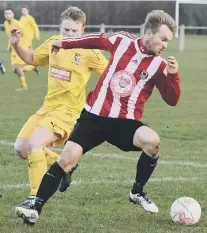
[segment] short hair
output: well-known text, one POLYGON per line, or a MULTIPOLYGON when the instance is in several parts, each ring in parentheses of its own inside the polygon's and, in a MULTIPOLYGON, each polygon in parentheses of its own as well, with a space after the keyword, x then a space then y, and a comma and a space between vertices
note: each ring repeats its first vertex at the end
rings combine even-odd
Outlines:
POLYGON ((177 30, 177 26, 175 20, 167 13, 162 10, 154 10, 150 12, 149 12, 146 17, 145 22, 144 28, 144 32, 146 32, 146 30, 151 29, 152 32, 155 33, 158 31, 161 25, 165 25, 170 29, 172 33, 175 33, 177 30))
POLYGON ((9 8, 5 8, 4 11, 5 12, 7 10, 11 10, 14 14, 14 10, 12 8, 8 7, 9 8))
POLYGON ((70 7, 61 13, 60 19, 61 23, 64 19, 72 19, 72 20, 81 22, 83 25, 84 26, 86 22, 86 16, 84 12, 80 9, 79 8, 74 6, 70 6, 70 7))
POLYGON ((26 5, 22 5, 22 8, 26 8, 28 11, 29 9, 30 8, 26 5))

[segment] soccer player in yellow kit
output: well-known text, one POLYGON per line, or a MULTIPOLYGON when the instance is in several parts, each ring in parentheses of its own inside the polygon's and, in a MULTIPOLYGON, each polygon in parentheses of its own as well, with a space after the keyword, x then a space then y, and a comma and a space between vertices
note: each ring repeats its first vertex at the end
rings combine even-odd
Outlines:
POLYGON ((61 35, 54 36, 47 40, 33 52, 25 49, 19 44, 20 36, 18 31, 12 33, 10 40, 19 56, 26 62, 33 65, 49 65, 48 78, 48 91, 43 106, 33 115, 28 120, 18 135, 14 147, 21 158, 28 159, 28 171, 31 190, 29 198, 21 204, 27 206, 32 204, 43 176, 47 170, 47 165, 53 164, 60 156, 45 147, 49 145, 56 146, 65 141, 68 137, 85 103, 85 88, 89 79, 92 69, 101 75, 107 66, 108 62, 99 50, 87 50, 83 49, 65 50, 61 50, 59 54, 51 53, 51 46, 54 41, 61 38, 74 37, 79 37, 83 32, 86 19, 85 13, 76 7, 70 7, 61 14, 61 23, 60 27, 61 35))
MULTIPOLYGON (((22 47, 27 48, 29 48, 29 42, 26 37, 26 32, 24 27, 18 20, 14 19, 14 13, 12 9, 11 8, 7 8, 6 10, 5 8, 4 15, 6 20, 4 23, 5 30, 9 38, 10 34, 11 36, 11 32, 13 29, 17 29, 20 31, 21 35, 21 39, 19 43, 22 47)), ((11 53, 11 59, 12 69, 14 73, 16 73, 20 81, 21 88, 16 90, 27 90, 27 84, 25 78, 24 72, 24 68, 25 62, 20 58, 12 47, 10 42, 8 42, 8 48, 7 48, 11 53)), ((35 68, 33 66, 29 66, 31 67, 35 68)))
MULTIPOLYGON (((34 39, 39 40, 40 40, 40 32, 35 20, 34 17, 33 17, 29 14, 29 10, 28 6, 24 5, 23 4, 22 11, 22 16, 20 18, 20 23, 25 27, 26 33, 26 39, 30 49, 32 50, 32 43, 34 39)), ((24 71, 29 71, 34 69, 34 70, 38 75, 39 73, 39 71, 37 67, 29 66, 29 65, 24 67, 24 71)))
POLYGON ((27 39, 29 42, 31 48, 32 46, 33 39, 39 40, 40 38, 40 32, 35 20, 29 13, 29 9, 25 4, 22 8, 22 16, 20 17, 20 21, 24 26, 26 30, 27 33, 26 34, 27 39))

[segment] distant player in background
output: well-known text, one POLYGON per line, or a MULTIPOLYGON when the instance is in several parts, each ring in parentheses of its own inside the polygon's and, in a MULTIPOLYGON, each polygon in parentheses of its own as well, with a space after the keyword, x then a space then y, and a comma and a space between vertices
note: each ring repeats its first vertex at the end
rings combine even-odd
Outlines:
MULTIPOLYGON (((36 23, 35 19, 29 14, 29 10, 28 6, 24 5, 23 4, 22 11, 22 16, 20 18, 20 22, 24 25, 26 32, 26 38, 28 45, 29 43, 29 47, 32 51, 32 44, 34 39, 39 40, 40 40, 40 32, 37 24, 36 23)), ((32 69, 32 66, 28 66, 24 68, 24 71, 28 71, 32 69)), ((35 71, 39 74, 39 71, 37 67, 35 67, 35 71)))
POLYGON ((3 61, 0 61, 0 72, 1 74, 5 74, 6 70, 5 65, 4 67, 3 61))
MULTIPOLYGON (((90 77, 92 69, 101 75, 107 66, 108 62, 99 50, 86 50, 82 49, 64 50, 57 54, 51 53, 51 46, 54 41, 69 37, 79 37, 84 31, 86 18, 85 13, 76 7, 70 7, 61 14, 60 27, 60 35, 53 36, 46 41, 33 51, 24 49, 19 43, 20 39, 18 31, 12 34, 10 39, 13 46, 16 51, 23 60, 29 64, 42 66, 49 65, 48 80, 48 91, 43 105, 35 114, 30 117, 18 135, 14 147, 21 158, 28 159, 28 168, 29 180, 31 188, 30 196, 20 206, 28 206, 33 205, 38 188, 43 176, 47 170, 47 166, 52 164, 58 159, 59 155, 45 147, 49 145, 56 146, 64 142, 68 137, 75 124, 85 103, 85 88, 90 77)), ((64 179, 60 187, 60 191, 64 191, 70 184, 70 177, 75 165, 67 175, 66 173, 64 179)))
POLYGON ((31 47, 32 47, 32 45, 33 39, 40 40, 40 32, 37 24, 36 23, 35 19, 29 13, 29 9, 25 4, 22 8, 22 16, 20 17, 20 21, 24 26, 26 30, 26 37, 29 42, 31 47))
MULTIPOLYGON (((21 39, 20 43, 22 47, 27 48, 30 46, 26 38, 26 31, 24 27, 18 20, 14 19, 14 11, 10 8, 8 8, 4 10, 4 16, 6 20, 4 23, 5 30, 9 38, 10 34, 11 36, 11 31, 15 29, 15 30, 18 29, 21 34, 21 39)), ((21 88, 15 90, 20 91, 25 91, 28 89, 27 84, 25 78, 24 72, 25 62, 20 58, 12 47, 12 46, 9 40, 7 49, 10 53, 11 51, 11 60, 12 68, 13 72, 17 74, 18 77, 20 82, 21 88)), ((34 66, 30 66, 32 70, 33 68, 34 70, 34 66)))

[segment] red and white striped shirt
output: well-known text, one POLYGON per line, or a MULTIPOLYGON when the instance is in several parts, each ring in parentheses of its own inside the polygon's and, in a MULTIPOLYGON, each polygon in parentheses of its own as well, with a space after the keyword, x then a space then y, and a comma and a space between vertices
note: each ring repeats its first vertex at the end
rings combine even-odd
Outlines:
POLYGON ((149 55, 146 52, 141 39, 129 34, 125 32, 120 32, 116 33, 98 33, 90 34, 74 39, 69 38, 62 41, 62 48, 73 48, 98 49, 109 51, 111 55, 108 65, 98 82, 95 89, 88 95, 85 107, 87 111, 100 116, 116 118, 123 118, 139 120, 142 116, 144 109, 144 105, 152 93, 154 86, 157 87, 164 101, 168 104, 173 106, 177 104, 180 96, 179 74, 167 74, 166 69, 166 62, 162 57, 149 55))

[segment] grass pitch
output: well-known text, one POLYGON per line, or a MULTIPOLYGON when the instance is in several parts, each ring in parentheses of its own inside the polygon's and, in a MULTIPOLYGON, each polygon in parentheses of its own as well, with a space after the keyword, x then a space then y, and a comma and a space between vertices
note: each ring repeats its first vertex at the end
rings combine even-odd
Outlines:
MULTIPOLYGON (((159 133, 161 140, 160 162, 150 181, 145 188, 151 199, 159 206, 159 213, 155 215, 145 213, 139 206, 130 204, 128 200, 129 191, 135 176, 136 163, 139 153, 124 153, 106 143, 98 147, 83 157, 78 171, 74 173, 73 182, 69 190, 62 194, 57 192, 44 208, 41 218, 33 228, 23 225, 21 220, 16 218, 14 212, 15 205, 25 199, 29 193, 27 173, 27 164, 16 156, 10 143, 14 142, 16 136, 23 125, 30 115, 36 112, 43 102, 47 86, 47 67, 40 68, 41 73, 39 77, 33 72, 25 73, 30 90, 26 92, 14 92, 19 84, 16 77, 12 72, 10 66, 10 56, 6 50, 7 44, 7 37, 1 31, 0 60, 4 61, 7 71, 5 75, 0 76, 0 149, 0 228, 2 233, 38 232, 49 233, 61 233, 65 232, 82 233, 129 233, 133 232, 146 233, 207 233, 207 227, 207 168, 207 122, 206 118, 207 112, 206 108, 207 90, 207 64, 207 36, 186 36, 186 50, 182 53, 177 52, 177 41, 172 42, 164 56, 173 55, 178 59, 181 76, 182 95, 178 106, 174 107, 167 106, 161 98, 156 89, 146 106, 143 121, 148 124, 159 133), (174 200, 182 196, 190 196, 197 200, 202 208, 202 216, 200 221, 196 226, 190 227, 175 224, 171 221, 169 213, 170 207, 174 200)), ((89 82, 87 90, 92 89, 95 85, 98 76, 94 75, 89 82)), ((42 42, 55 32, 41 32, 41 40, 42 42)), ((35 47, 41 42, 34 43, 35 47)))

